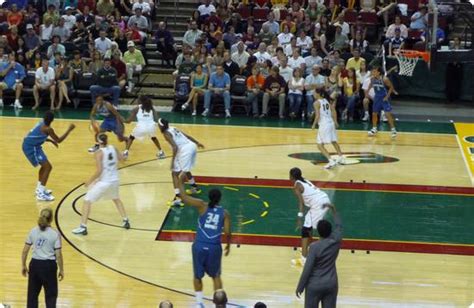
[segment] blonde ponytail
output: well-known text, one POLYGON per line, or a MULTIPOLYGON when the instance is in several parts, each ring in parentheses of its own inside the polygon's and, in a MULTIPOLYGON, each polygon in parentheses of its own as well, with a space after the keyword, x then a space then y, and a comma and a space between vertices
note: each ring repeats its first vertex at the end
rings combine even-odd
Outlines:
POLYGON ((40 211, 40 215, 38 219, 38 226, 39 226, 41 231, 43 231, 51 224, 53 216, 53 213, 51 208, 45 208, 40 211))

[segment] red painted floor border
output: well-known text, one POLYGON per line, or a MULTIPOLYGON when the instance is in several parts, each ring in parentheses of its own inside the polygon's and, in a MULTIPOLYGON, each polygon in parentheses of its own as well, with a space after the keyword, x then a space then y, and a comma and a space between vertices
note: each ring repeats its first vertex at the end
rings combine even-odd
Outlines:
MULTIPOLYGON (((455 245, 451 244, 447 245, 443 244, 403 242, 373 241, 354 240, 343 240, 342 249, 354 250, 377 251, 407 252, 416 253, 444 254, 463 255, 474 255, 474 246, 455 245)), ((299 238, 295 237, 264 236, 250 235, 234 234, 231 241, 235 244, 250 245, 284 246, 289 247, 300 247, 301 242, 299 238)), ((171 241, 192 242, 195 236, 194 232, 183 232, 163 231, 157 236, 156 240, 171 241)))
MULTIPOLYGON (((325 188, 357 190, 382 191, 424 193, 453 194, 474 195, 474 187, 461 187, 439 186, 414 185, 400 184, 363 183, 347 182, 329 182, 311 181, 320 188, 325 188)), ((263 186, 286 187, 293 187, 289 180, 274 179, 244 178, 220 177, 196 176, 196 181, 199 183, 226 185, 263 186)))

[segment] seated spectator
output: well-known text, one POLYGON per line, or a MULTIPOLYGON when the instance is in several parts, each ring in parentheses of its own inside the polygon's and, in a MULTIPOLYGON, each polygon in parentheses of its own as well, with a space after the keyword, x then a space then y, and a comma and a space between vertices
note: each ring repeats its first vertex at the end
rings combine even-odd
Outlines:
POLYGON ((349 41, 347 35, 346 35, 342 33, 342 28, 341 24, 337 23, 336 25, 335 23, 336 30, 334 38, 333 50, 340 50, 342 51, 347 49, 349 41))
POLYGON ((278 38, 279 46, 280 44, 283 48, 284 47, 289 44, 290 44, 291 39, 293 36, 293 35, 290 31, 288 26, 286 25, 282 25, 282 32, 277 36, 278 38))
POLYGON ((267 17, 267 21, 262 24, 262 30, 264 26, 268 26, 270 32, 276 35, 279 33, 280 33, 280 26, 276 20, 275 22, 275 16, 273 12, 272 10, 268 15, 267 17))
POLYGON ((101 55, 104 56, 107 50, 111 48, 112 42, 106 35, 108 35, 107 34, 105 30, 100 30, 99 35, 99 36, 96 40, 95 38, 94 45, 95 49, 100 52, 101 55))
POLYGON ((57 8, 54 4, 53 4, 48 5, 47 13, 46 11, 43 15, 43 23, 46 23, 46 19, 50 19, 52 24, 54 25, 57 24, 60 18, 59 11, 58 13, 57 8))
POLYGON ((118 106, 119 102, 120 90, 118 83, 118 77, 117 72, 111 65, 111 58, 104 58, 103 64, 102 68, 98 70, 97 75, 97 79, 96 84, 90 87, 92 101, 95 101, 97 95, 109 94, 113 96, 112 100, 113 106, 118 106))
POLYGON ((213 303, 215 304, 215 308, 225 308, 228 301, 227 296, 225 291, 221 289, 219 289, 215 291, 213 297, 213 303))
POLYGON ((55 110, 55 97, 56 92, 55 77, 55 73, 54 69, 49 66, 49 61, 46 57, 41 60, 41 67, 36 70, 35 77, 35 84, 33 88, 33 92, 35 103, 31 110, 35 110, 39 107, 40 101, 40 92, 49 92, 51 101, 50 106, 50 110, 55 110))
MULTIPOLYGON (((303 93, 305 84, 304 81, 305 81, 302 75, 302 69, 298 67, 293 70, 293 75, 290 79, 288 83, 288 91, 289 111, 289 115, 291 119, 295 119, 300 110, 303 98, 303 93)), ((303 111, 302 116, 304 120, 305 115, 303 111)))
POLYGON ((289 33, 294 34, 292 35, 296 34, 296 24, 293 20, 291 15, 289 14, 288 14, 283 22, 281 22, 280 27, 281 32, 285 32, 285 27, 288 28, 287 31, 289 33))
POLYGON ((319 21, 320 17, 323 15, 326 8, 325 8, 324 4, 318 4, 317 1, 313 0, 312 1, 308 1, 308 5, 305 11, 308 14, 310 21, 314 23, 319 21))
POLYGON ((275 36, 272 40, 271 45, 267 46, 267 51, 271 56, 275 56, 277 48, 281 47, 279 45, 278 38, 275 36))
POLYGON ((62 58, 63 58, 60 52, 56 52, 54 55, 54 56, 49 62, 49 66, 54 69, 62 62, 62 58))
POLYGON ((189 96, 187 100, 181 107, 183 111, 187 109, 191 101, 192 103, 192 116, 196 116, 197 112, 197 106, 199 97, 204 95, 208 80, 208 75, 203 72, 203 68, 202 64, 196 64, 195 72, 191 73, 191 82, 190 80, 191 90, 189 96))
POLYGON ((405 40, 408 36, 408 29, 405 25, 401 23, 401 18, 398 14, 397 16, 396 14, 394 23, 389 26, 385 34, 386 39, 390 40, 391 39, 395 37, 395 31, 398 29, 400 32, 401 38, 402 36, 405 40))
POLYGON ((128 41, 126 35, 127 34, 122 31, 119 31, 119 32, 115 37, 114 41, 118 44, 119 49, 122 53, 122 54, 127 51, 128 47, 127 46, 128 41))
POLYGON ((356 103, 359 97, 358 96, 360 88, 360 83, 357 77, 356 70, 352 67, 348 69, 348 76, 343 78, 339 80, 339 87, 342 87, 344 95, 344 109, 341 117, 343 121, 347 121, 352 122, 354 114, 355 108, 356 103))
POLYGON ((332 101, 337 101, 341 94, 341 90, 339 84, 339 79, 340 73, 336 66, 335 68, 331 69, 331 73, 330 74, 326 79, 326 84, 325 89, 329 96, 332 101))
POLYGON ((164 22, 160 22, 158 28, 158 29, 155 33, 155 43, 156 41, 158 51, 162 54, 162 61, 166 61, 168 67, 173 66, 176 58, 176 51, 174 45, 174 39, 172 34, 167 28, 167 24, 164 22))
POLYGON ((306 71, 306 75, 310 75, 312 73, 315 66, 316 65, 318 66, 318 70, 320 69, 319 64, 320 66, 322 62, 322 58, 318 55, 318 51, 316 47, 312 47, 311 50, 310 55, 304 58, 305 62, 306 71))
POLYGON ((205 91, 204 100, 204 106, 205 110, 202 114, 204 117, 208 115, 210 111, 211 105, 211 98, 214 96, 221 96, 224 101, 226 118, 231 118, 230 110, 231 102, 230 91, 229 93, 231 80, 229 74, 225 73, 222 65, 217 65, 216 72, 211 74, 209 81, 208 89, 205 91))
POLYGON ((133 25, 137 27, 139 32, 142 39, 142 40, 146 38, 149 25, 148 21, 146 17, 142 15, 142 10, 138 7, 134 10, 135 14, 130 17, 127 24, 130 29, 133 25))
POLYGON ((301 9, 300 3, 295 1, 296 2, 292 2, 290 9, 288 11, 289 15, 291 15, 291 19, 295 21, 298 24, 302 22, 304 18, 304 11, 305 10, 301 9))
POLYGON ((426 6, 421 6, 419 10, 420 11, 415 12, 411 17, 410 29, 415 30, 425 30, 428 24, 428 15, 427 13, 428 11, 426 6))
POLYGON ((123 56, 123 55, 121 51, 118 46, 118 44, 114 41, 112 41, 110 49, 107 49, 107 50, 104 55, 105 58, 112 58, 115 52, 117 52, 120 56, 120 60, 123 56))
POLYGON ((279 75, 282 76, 282 77, 287 84, 293 75, 293 68, 288 65, 288 58, 286 57, 282 57, 281 61, 280 59, 279 71, 279 75))
POLYGON ((240 36, 235 33, 235 29, 233 26, 229 26, 228 30, 223 34, 223 40, 225 44, 226 48, 226 49, 230 49, 233 45, 241 41, 240 36))
POLYGON ((269 45, 271 44, 274 37, 276 37, 276 34, 270 31, 270 25, 264 23, 262 26, 260 33, 258 35, 259 40, 267 45, 269 45))
POLYGON ((127 43, 128 41, 132 41, 136 44, 141 45, 143 42, 144 37, 142 36, 141 32, 138 28, 136 22, 135 24, 131 24, 126 33, 127 43))
POLYGON ((282 47, 277 47, 276 50, 275 55, 271 58, 272 66, 276 65, 278 66, 280 65, 280 61, 284 58, 286 58, 286 56, 284 52, 282 47))
POLYGON ((53 28, 53 33, 52 31, 53 36, 57 36, 60 37, 60 41, 63 42, 69 41, 68 40, 71 34, 70 30, 65 26, 65 19, 61 17, 59 20, 58 24, 57 26, 53 28))
POLYGON ((173 304, 169 301, 163 301, 159 304, 159 308, 173 308, 173 304))
MULTIPOLYGON (((85 26, 88 27, 94 23, 95 22, 95 18, 94 14, 93 14, 95 5, 95 1, 93 0, 79 0, 78 11, 83 13, 79 13, 76 17, 77 20, 82 20, 85 26), (94 6, 93 8, 91 5, 84 5, 82 9, 81 7, 81 3, 83 2, 86 1, 91 2, 94 6)), ((127 14, 130 15, 132 14, 127 14)))
POLYGON ((20 102, 20 97, 22 92, 23 86, 22 81, 26 76, 25 68, 15 60, 15 53, 11 52, 8 56, 8 62, 2 64, 0 68, 0 75, 3 79, 0 83, 0 106, 4 106, 3 99, 3 90, 11 90, 15 91, 15 96, 14 107, 19 109, 23 108, 20 102))
POLYGON ((364 40, 362 35, 360 31, 356 31, 355 36, 353 39, 351 39, 349 43, 350 47, 350 52, 353 53, 354 51, 354 49, 359 49, 361 54, 364 54, 368 52, 369 50, 369 44, 367 40, 364 40))
POLYGON ((390 57, 391 56, 395 54, 393 53, 404 48, 404 39, 401 35, 401 33, 400 29, 396 29, 395 32, 395 36, 389 40, 389 48, 388 48, 390 57))
POLYGON ((214 63, 212 56, 208 56, 206 59, 206 62, 204 66, 203 64, 203 72, 207 74, 209 77, 212 73, 216 72, 216 66, 214 63))
POLYGON ((366 38, 367 31, 367 27, 366 25, 362 23, 362 16, 359 15, 357 18, 356 22, 352 25, 351 26, 351 31, 350 33, 352 38, 355 38, 357 32, 360 32, 361 40, 365 40, 366 38))
POLYGON ((211 14, 207 19, 205 23, 205 25, 211 26, 212 24, 216 30, 222 31, 223 29, 223 23, 220 17, 216 14, 218 12, 212 11, 211 10, 211 14))
POLYGON ((129 41, 127 45, 129 50, 124 54, 123 59, 126 65, 127 70, 128 88, 127 90, 130 94, 133 90, 134 86, 133 79, 133 75, 136 73, 140 74, 142 70, 146 63, 141 51, 135 48, 135 45, 133 41, 129 41))
POLYGON ((97 0, 78 0, 77 8, 78 12, 84 16, 88 13, 93 12, 97 9, 96 8, 97 0))
POLYGON ((96 11, 99 16, 103 16, 104 17, 113 14, 114 10, 115 10, 115 6, 112 0, 99 0, 97 3, 96 7, 96 11))
POLYGON ((306 68, 306 66, 305 61, 303 57, 301 57, 299 48, 295 48, 292 55, 288 60, 288 65, 294 70, 298 68, 302 70, 302 72, 305 72, 306 68))
POLYGON ((231 79, 236 75, 239 75, 240 73, 240 69, 237 63, 234 62, 231 58, 231 56, 229 52, 227 51, 225 52, 224 53, 224 59, 223 63, 224 71, 229 75, 231 79))
POLYGON ((310 52, 311 47, 312 49, 313 43, 312 39, 308 36, 307 36, 305 31, 300 31, 300 36, 297 38, 296 45, 297 46, 301 49, 301 55, 303 56, 307 56, 310 52))
POLYGON ((102 57, 99 51, 95 50, 94 51, 92 55, 92 59, 88 66, 88 72, 93 74, 97 74, 99 70, 103 67, 103 64, 102 57))
POLYGON ((205 0, 203 4, 199 5, 198 10, 200 14, 200 17, 201 21, 205 21, 210 16, 212 12, 216 13, 216 9, 214 5, 212 3, 211 5, 211 0, 205 0))
POLYGON ((61 56, 65 56, 66 51, 65 46, 60 43, 60 37, 56 35, 54 35, 52 39, 52 44, 48 47, 47 52, 47 57, 51 60, 58 51, 61 55, 61 56))
POLYGON ((271 56, 270 55, 266 50, 266 44, 264 43, 260 43, 258 49, 258 51, 253 55, 257 60, 258 63, 263 63, 267 60, 271 60, 271 56))
MULTIPOLYGON (((438 46, 442 45, 444 43, 446 36, 444 31, 442 28, 438 27, 436 31, 436 42, 438 46)), ((427 42, 427 36, 432 34, 428 31, 425 30, 421 35, 420 38, 422 42, 427 42)))
POLYGON ((233 53, 231 57, 234 62, 238 65, 240 70, 239 75, 243 72, 247 65, 248 60, 250 56, 248 52, 245 51, 245 46, 243 42, 239 41, 237 44, 237 51, 233 53))
POLYGON ((18 28, 16 25, 12 25, 10 28, 10 30, 6 37, 7 39, 8 44, 11 50, 17 52, 19 48, 19 46, 18 41, 20 37, 18 33, 18 28))
POLYGON ((65 14, 60 17, 64 20, 64 25, 70 32, 72 29, 76 24, 76 17, 73 13, 75 9, 74 7, 70 6, 66 6, 65 9, 65 14))
POLYGON ((27 25, 28 24, 32 24, 36 30, 37 28, 38 30, 40 23, 40 18, 37 11, 36 12, 33 4, 28 4, 28 5, 24 14, 24 19, 23 23, 27 25))
POLYGON ((355 48, 352 53, 353 57, 349 58, 346 65, 346 69, 348 70, 352 68, 353 68, 358 71, 359 69, 360 71, 360 66, 362 62, 365 62, 365 59, 361 57, 361 54, 359 49, 357 48, 355 48))
POLYGON ((186 31, 183 37, 183 43, 192 47, 195 47, 196 43, 196 40, 201 37, 202 31, 198 29, 196 21, 191 21, 189 28, 190 29, 186 31))
POLYGON ((341 28, 341 33, 347 37, 351 34, 350 27, 350 25, 346 22, 345 21, 345 13, 343 12, 341 12, 337 17, 334 23, 334 27, 335 26, 339 25, 341 28))
POLYGON ((256 37, 254 29, 252 26, 248 26, 250 27, 247 27, 247 31, 243 34, 242 39, 242 40, 247 47, 252 48, 252 46, 254 43, 255 37, 256 37))
POLYGON ((314 105, 313 107, 314 99, 314 95, 315 91, 324 88, 326 84, 326 77, 320 74, 321 67, 317 64, 314 64, 311 68, 311 74, 308 75, 305 80, 306 99, 307 107, 307 115, 310 120, 314 115, 314 105))
POLYGON ((60 63, 56 67, 55 72, 57 83, 58 92, 59 100, 57 110, 60 110, 64 99, 66 99, 66 104, 70 104, 71 101, 69 97, 68 90, 72 90, 73 74, 73 70, 70 66, 68 62, 68 57, 62 57, 60 63))
POLYGON ((41 45, 41 41, 39 37, 34 30, 33 25, 31 24, 27 24, 26 27, 26 34, 23 35, 23 39, 25 43, 25 47, 26 51, 30 53, 28 58, 30 58, 34 51, 36 51, 41 45))
MULTIPOLYGON (((134 1, 132 0, 124 0, 122 1, 114 0, 116 5, 115 9, 115 13, 114 15, 117 20, 119 20, 125 24, 126 24, 125 19, 127 17, 133 15, 134 10, 133 9, 134 1)), ((148 7, 153 8, 153 7, 150 3, 148 7)), ((149 16, 149 14, 142 13, 145 14, 143 15, 149 16)))
POLYGON ((270 99, 278 99, 279 107, 279 115, 280 119, 284 119, 284 111, 286 95, 285 94, 287 83, 279 73, 280 71, 278 67, 274 66, 271 71, 271 74, 265 80, 263 88, 265 92, 263 96, 262 103, 262 115, 261 113, 260 118, 266 117, 268 113, 268 106, 270 99))
POLYGON ((296 37, 292 37, 290 41, 290 43, 285 46, 285 54, 287 57, 291 57, 293 55, 293 51, 298 48, 297 45, 297 39, 296 37))
POLYGON ((23 20, 23 16, 22 12, 18 10, 17 4, 13 3, 10 7, 10 11, 7 16, 7 20, 10 28, 13 26, 20 26, 23 20))
POLYGON ((77 75, 88 72, 88 68, 85 61, 82 59, 81 54, 79 50, 74 50, 73 53, 73 57, 71 61, 70 60, 69 65, 75 74, 77 75))
MULTIPOLYGON (((37 69, 41 67, 42 59, 41 54, 38 50, 34 52, 32 57, 31 57, 27 63, 26 68, 27 66, 27 71, 29 71, 31 70, 36 72, 37 69)), ((1 61, 0 61, 0 66, 2 62, 3 63, 5 62, 1 61)), ((0 47, 0 51, 2 50, 0 47)))
POLYGON ((121 54, 120 50, 116 49, 112 54, 111 66, 117 71, 118 81, 118 82, 120 89, 124 89, 124 88, 127 83, 127 70, 126 65, 121 59, 121 54))
POLYGON ((261 100, 263 96, 264 92, 263 88, 265 81, 265 77, 260 73, 257 65, 252 66, 252 75, 248 77, 246 82, 247 88, 247 102, 252 108, 253 117, 256 118, 259 116, 259 110, 258 106, 259 100, 261 100))
POLYGON ((326 58, 327 59, 323 59, 322 61, 320 73, 322 76, 329 77, 329 76, 331 73, 330 63, 328 59, 326 58))

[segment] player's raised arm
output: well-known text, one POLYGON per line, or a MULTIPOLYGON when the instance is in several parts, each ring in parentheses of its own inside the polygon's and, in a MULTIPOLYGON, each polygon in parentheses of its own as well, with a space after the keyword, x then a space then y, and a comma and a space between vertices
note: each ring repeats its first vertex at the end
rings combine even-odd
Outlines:
POLYGON ((231 217, 227 210, 225 210, 224 213, 225 213, 224 222, 224 231, 226 243, 226 246, 224 250, 225 252, 225 256, 228 256, 230 252, 230 247, 232 235, 231 232, 231 217))
POLYGON ((204 201, 200 199, 192 197, 186 194, 184 184, 187 178, 186 172, 182 172, 179 177, 178 182, 180 192, 180 196, 182 200, 184 203, 192 206, 197 207, 200 214, 205 211, 206 206, 207 208, 207 203, 204 201))
POLYGON ((45 133, 50 136, 53 142, 53 144, 56 143, 55 145, 56 145, 60 143, 66 139, 71 132, 75 127, 75 125, 74 124, 70 124, 68 128, 64 134, 62 136, 58 137, 55 132, 53 128, 51 127, 46 128, 46 129, 45 133))

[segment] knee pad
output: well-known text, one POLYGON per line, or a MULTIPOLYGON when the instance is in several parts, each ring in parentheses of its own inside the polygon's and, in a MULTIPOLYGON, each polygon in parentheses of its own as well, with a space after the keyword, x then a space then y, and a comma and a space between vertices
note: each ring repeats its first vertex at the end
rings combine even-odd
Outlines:
POLYGON ((312 227, 304 227, 303 225, 301 232, 302 239, 303 238, 307 238, 311 237, 312 233, 312 227))

